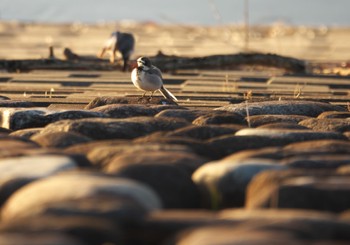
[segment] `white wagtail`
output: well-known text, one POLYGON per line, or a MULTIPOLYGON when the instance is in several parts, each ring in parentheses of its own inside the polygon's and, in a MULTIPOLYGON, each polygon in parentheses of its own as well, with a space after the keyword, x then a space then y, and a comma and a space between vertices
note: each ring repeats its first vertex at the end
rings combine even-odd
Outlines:
POLYGON ((128 62, 130 57, 134 50, 135 40, 133 35, 129 33, 125 33, 117 31, 118 32, 113 32, 109 38, 106 42, 100 53, 99 57, 102 58, 107 50, 110 54, 110 63, 114 63, 116 55, 116 52, 119 51, 122 56, 123 62, 123 71, 126 71, 128 62))
POLYGON ((137 68, 134 68, 131 74, 131 79, 134 85, 139 89, 145 91, 141 98, 143 98, 149 90, 151 93, 150 99, 151 99, 155 91, 159 90, 162 95, 166 98, 173 101, 177 101, 177 98, 169 91, 165 88, 163 84, 163 80, 161 71, 157 67, 153 66, 150 60, 146 57, 141 57, 137 59, 137 68))

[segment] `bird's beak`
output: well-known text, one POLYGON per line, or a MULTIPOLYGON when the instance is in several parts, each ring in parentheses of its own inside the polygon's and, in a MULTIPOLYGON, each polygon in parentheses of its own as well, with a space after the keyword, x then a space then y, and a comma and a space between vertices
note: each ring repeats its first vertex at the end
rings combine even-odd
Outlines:
POLYGON ((130 66, 129 66, 133 71, 133 69, 138 67, 138 62, 134 60, 132 61, 130 61, 130 66))

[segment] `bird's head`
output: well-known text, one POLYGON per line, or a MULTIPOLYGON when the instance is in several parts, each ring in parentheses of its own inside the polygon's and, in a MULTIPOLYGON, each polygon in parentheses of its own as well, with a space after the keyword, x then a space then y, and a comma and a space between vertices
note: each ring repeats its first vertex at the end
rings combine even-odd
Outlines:
POLYGON ((143 67, 150 68, 152 65, 150 59, 146 57, 141 57, 137 59, 137 64, 139 67, 143 67))

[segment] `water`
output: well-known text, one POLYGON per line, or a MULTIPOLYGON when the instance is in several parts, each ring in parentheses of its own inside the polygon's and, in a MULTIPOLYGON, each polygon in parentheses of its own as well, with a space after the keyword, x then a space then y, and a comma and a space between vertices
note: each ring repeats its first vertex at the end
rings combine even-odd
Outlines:
MULTIPOLYGON (((242 23, 244 18, 244 0, 154 0, 80 0, 0 0, 0 19, 5 20, 11 20, 60 23, 65 22, 78 22, 93 23, 106 21, 107 22, 126 20, 145 21, 150 21, 162 23, 183 24, 199 24, 204 25, 227 24, 235 24, 242 23)), ((318 26, 322 25, 333 26, 350 26, 350 18, 348 12, 350 8, 350 0, 249 0, 250 10, 250 23, 255 24, 270 24, 278 21, 293 25, 309 25, 318 26)))

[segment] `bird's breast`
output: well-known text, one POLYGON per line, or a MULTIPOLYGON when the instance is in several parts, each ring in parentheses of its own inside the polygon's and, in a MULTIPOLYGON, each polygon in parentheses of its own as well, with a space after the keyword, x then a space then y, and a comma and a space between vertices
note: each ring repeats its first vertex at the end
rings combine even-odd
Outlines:
POLYGON ((163 84, 161 77, 157 76, 158 75, 148 73, 147 71, 139 70, 136 67, 132 72, 131 77, 133 84, 138 88, 142 90, 149 91, 154 91, 160 89, 163 84))

